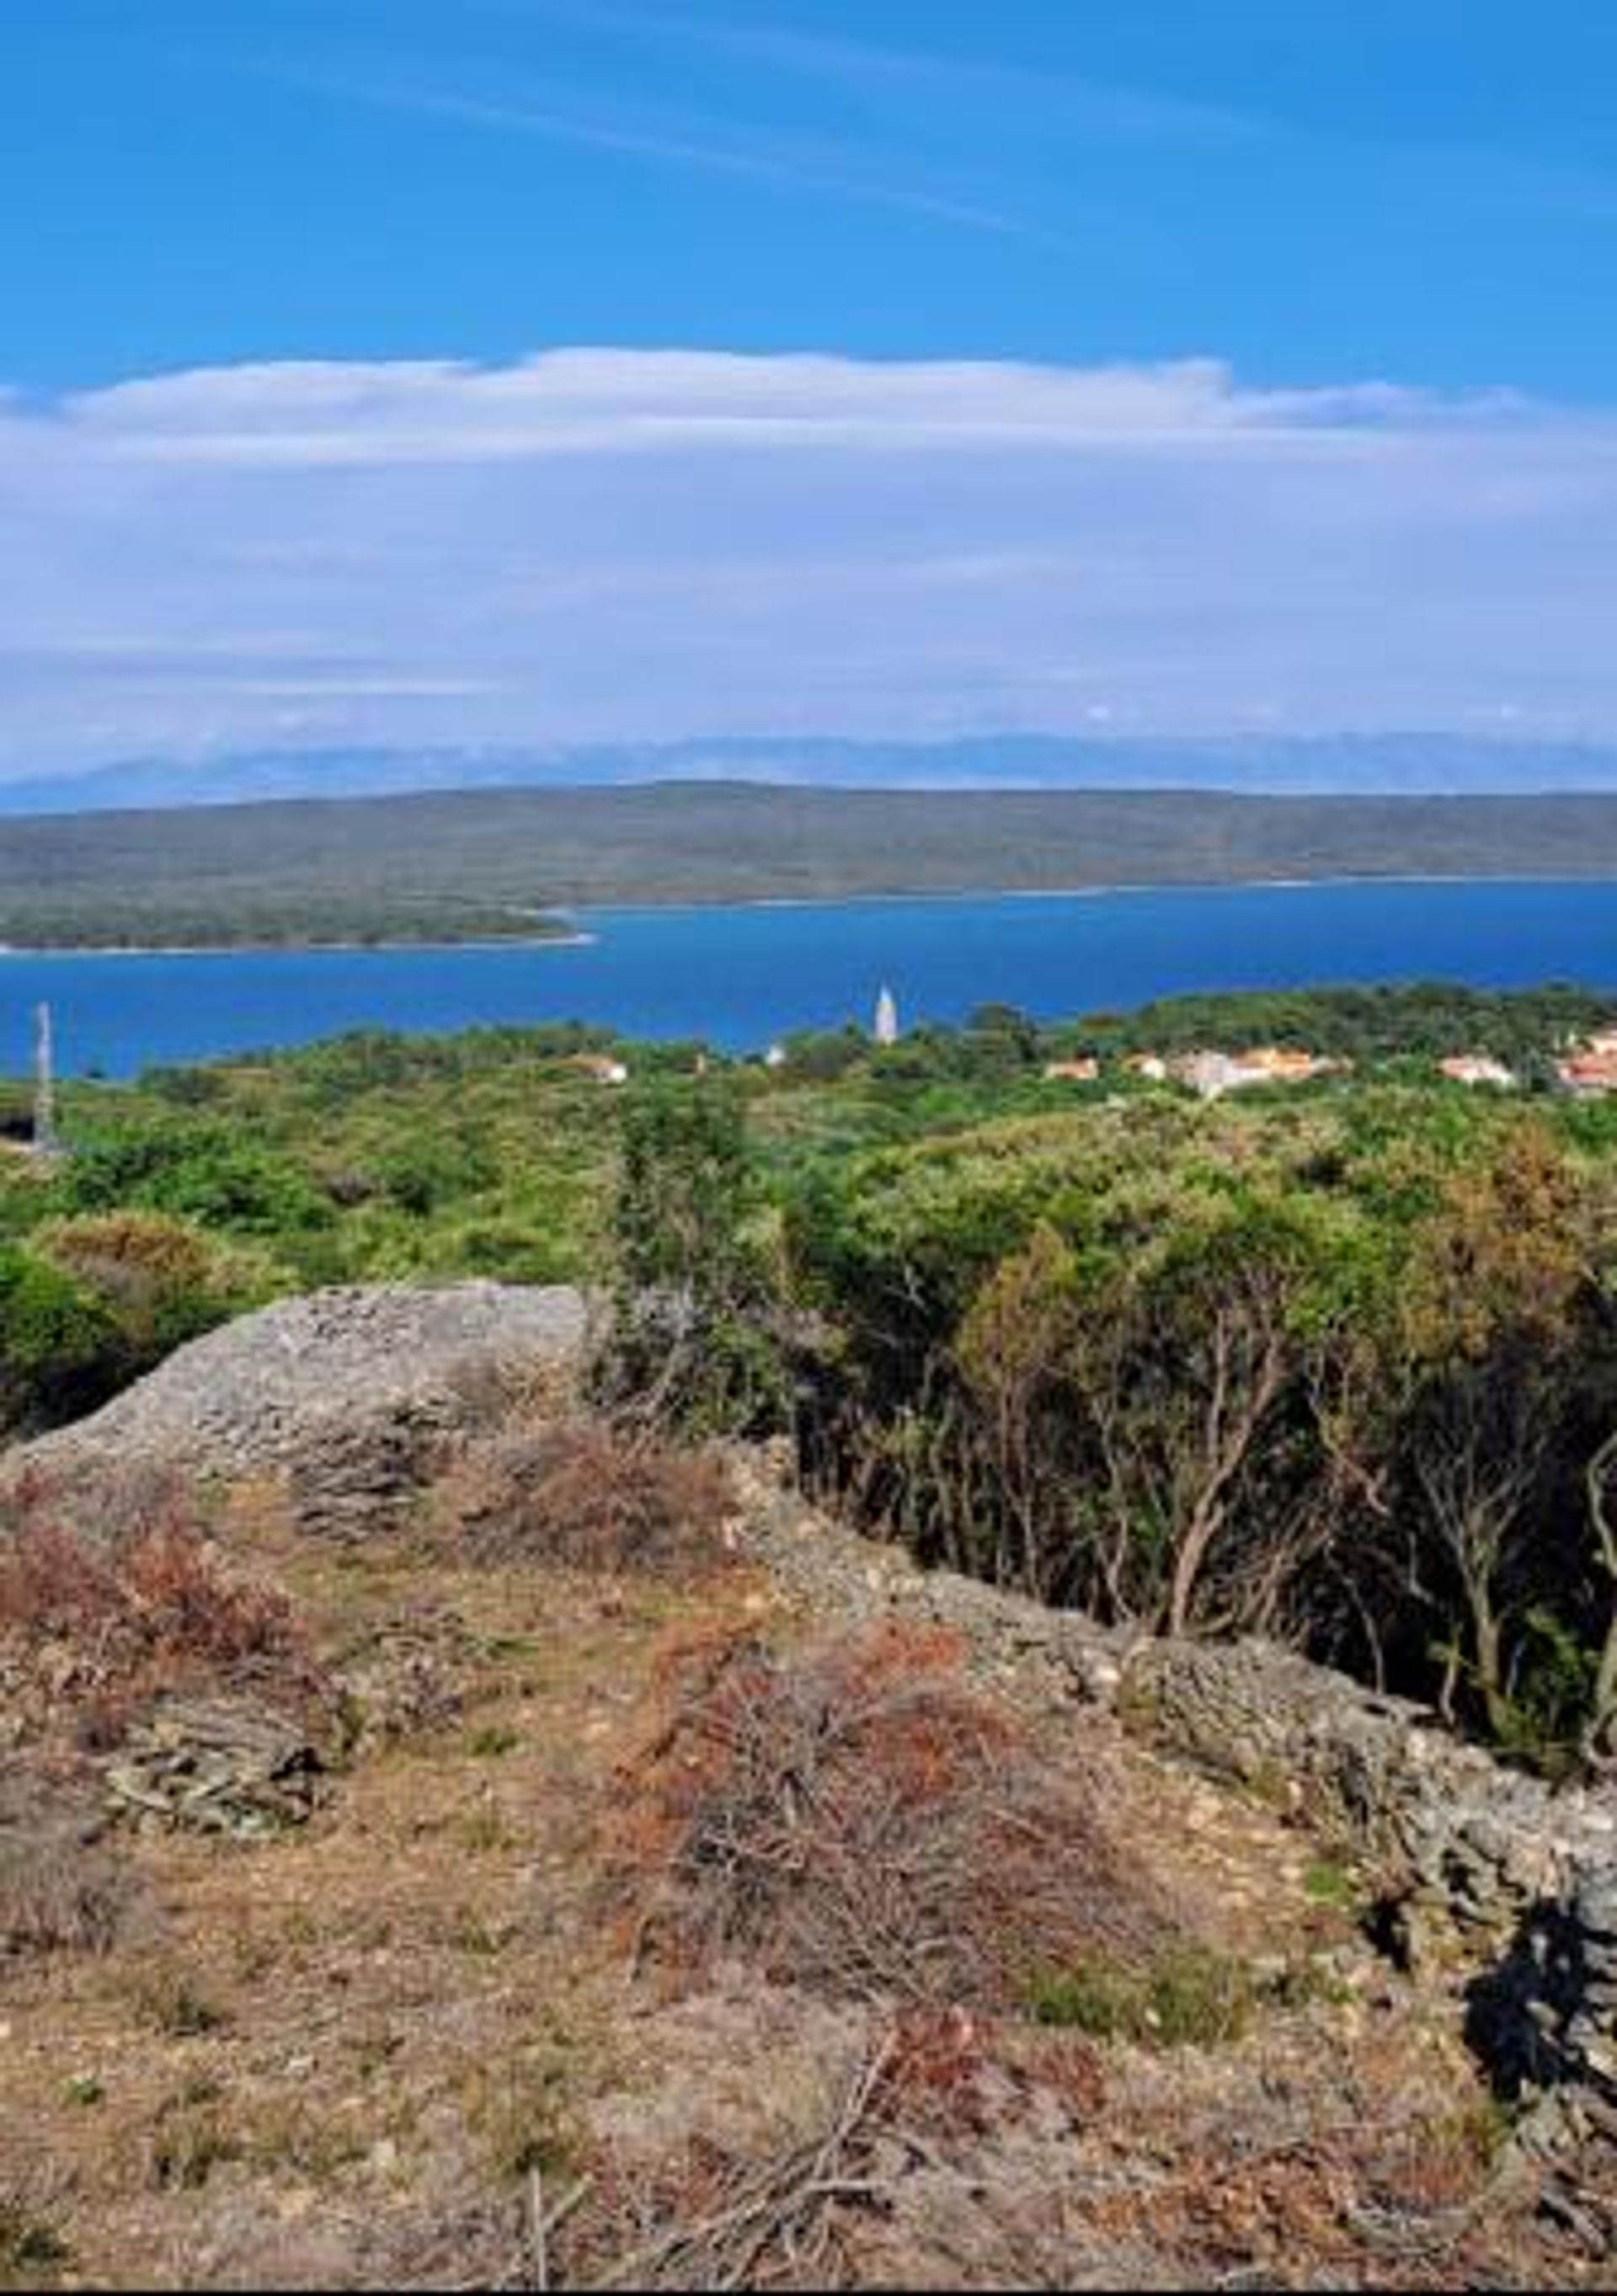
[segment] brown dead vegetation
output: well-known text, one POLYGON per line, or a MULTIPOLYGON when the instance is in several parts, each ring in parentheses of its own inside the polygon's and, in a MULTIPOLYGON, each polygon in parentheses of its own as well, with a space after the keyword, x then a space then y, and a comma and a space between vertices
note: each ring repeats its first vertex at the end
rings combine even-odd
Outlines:
POLYGON ((862 2054, 823 2125, 777 2154, 747 2162, 710 2147, 693 2144, 645 2187, 616 2195, 623 2216, 639 2215, 649 2234, 628 2251, 591 2273, 589 2284, 603 2288, 677 2290, 735 2289, 766 2284, 786 2260, 799 2286, 848 2285, 847 2262, 838 2240, 840 2210, 877 2199, 882 2182, 876 2154, 883 2135, 898 2125, 905 2092, 896 2039, 888 2034, 862 2054))
POLYGON ((9 1535, 0 1541, 0 1683, 6 1689, 6 1733, 14 1743, 60 1738, 67 1726, 84 1751, 101 1751, 119 1742, 132 1720, 153 1698, 174 1692, 249 1682, 313 1684, 305 1640, 286 1597, 232 1569, 210 1542, 193 1505, 170 1486, 130 1491, 109 1478, 106 1515, 99 1535, 92 1535, 42 1487, 28 1488, 15 1506, 9 1535))
POLYGON ((1120 1986, 1158 2013, 1164 1969, 1257 1970, 1325 1920, 1302 1882, 1309 1854, 1274 1815, 1145 1764, 1093 1710, 1002 1708, 956 1635, 928 1625, 831 1628, 725 1554, 723 1481, 570 1430, 538 1512, 462 1530, 455 1470, 439 1526, 336 1548, 240 1505, 217 1528, 142 1518, 106 1548, 43 1517, 8 1554, 0 1654, 68 1667, 70 1737, 95 1710, 88 1652, 200 1674, 324 1668, 365 1715, 338 1789, 270 1845, 152 1830, 118 1837, 120 1868, 161 1915, 159 1935, 132 1934, 78 1749, 16 1740, 34 1798, 1 1797, 0 1982, 13 2045, 0 2053, 0 2271, 114 2285, 130 2268, 195 2285, 911 2286, 1542 2284, 1564 2258, 1490 2195, 1485 2098, 1449 2011, 1378 1977, 1360 1991, 1257 1987, 1250 2021, 1197 2018, 1175 2047, 1113 2013, 1120 1986), (45 2181, 6 2198, 9 2134, 26 2128, 45 2181), (234 1562, 235 1542, 285 1576, 289 1597, 266 1595, 234 1562), (601 1906, 628 1900, 642 1982, 601 1906))
POLYGON ((676 1653, 667 1671, 667 1705, 625 1784, 619 1853, 644 1875, 643 1945, 691 1970, 744 1953, 769 1976, 850 1997, 1004 2007, 1018 2003, 1042 1969, 1102 1953, 1143 1962, 1176 1926, 1161 1893, 1124 1868, 1082 1773, 1043 1762, 1023 1727, 967 1688, 961 1641, 942 1630, 893 1624, 780 1658, 752 1636, 703 1640, 676 1653))
POLYGON ((506 1430, 470 1447, 439 1485, 435 1514, 445 1536, 465 1559, 493 1563, 545 1563, 565 1568, 661 1574, 710 1568, 722 1555, 722 1529, 735 1501, 721 1462, 709 1454, 678 1448, 648 1434, 626 1432, 604 1421, 574 1420, 506 1430))

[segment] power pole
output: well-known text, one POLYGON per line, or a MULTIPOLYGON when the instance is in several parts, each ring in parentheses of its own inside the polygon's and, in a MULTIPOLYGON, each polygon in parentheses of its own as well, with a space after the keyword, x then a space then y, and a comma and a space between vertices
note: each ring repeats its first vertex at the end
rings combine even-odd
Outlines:
POLYGON ((36 1083, 33 1148, 37 1156, 50 1157, 60 1153, 61 1144, 56 1124, 53 1017, 50 1004, 42 1001, 36 1009, 36 1083))

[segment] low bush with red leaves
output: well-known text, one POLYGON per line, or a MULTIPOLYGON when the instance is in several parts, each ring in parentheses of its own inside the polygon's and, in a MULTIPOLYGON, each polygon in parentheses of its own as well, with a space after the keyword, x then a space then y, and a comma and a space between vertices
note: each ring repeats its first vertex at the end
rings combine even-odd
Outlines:
POLYGON ((1122 1865, 1082 1778, 1042 1761, 1022 1726, 987 1703, 965 1681, 959 1642, 942 1631, 892 1625, 780 1658, 752 1638, 712 1638, 675 1656, 661 1722, 623 1785, 617 1854, 642 1877, 642 1947, 697 1969, 732 1954, 751 1957, 776 1981, 808 1983, 842 1996, 1000 2008, 1019 2003, 1039 1969, 1099 1953, 1143 1965, 1174 1929, 1166 1909, 1122 1865))
POLYGON ((644 1434, 626 1434, 604 1422, 579 1419, 500 1433, 472 1448, 444 1479, 438 1492, 438 1516, 460 1554, 492 1563, 536 1562, 576 1569, 661 1573, 710 1565, 722 1554, 720 1533, 734 1504, 725 1469, 710 1454, 679 1447, 644 1434))
POLYGON ((138 1499, 109 1505, 109 1529, 100 1538, 85 1529, 82 1500, 59 1513, 48 1490, 34 1486, 14 1501, 0 1540, 0 1681, 5 1684, 12 1736, 21 1739, 70 1718, 82 1742, 94 1743, 118 1735, 118 1722, 152 1695, 234 1680, 301 1677, 307 1665, 302 1636, 290 1604, 277 1593, 247 1581, 228 1569, 178 1491, 146 1489, 138 1499))

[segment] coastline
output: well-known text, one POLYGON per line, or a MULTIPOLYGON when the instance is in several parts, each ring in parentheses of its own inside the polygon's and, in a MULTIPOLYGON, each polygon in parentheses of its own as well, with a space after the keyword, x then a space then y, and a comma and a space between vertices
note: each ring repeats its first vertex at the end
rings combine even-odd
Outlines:
POLYGON ((1560 873, 1366 873, 1281 877, 1116 881, 1068 886, 1032 887, 981 886, 834 894, 732 897, 710 900, 637 900, 579 904, 579 914, 591 917, 779 909, 789 910, 1008 900, 1069 900, 1153 894, 1225 894, 1252 891, 1317 890, 1335 888, 1578 885, 1617 884, 1617 871, 1569 875, 1560 873))
POLYGON ((74 943, 45 944, 0 943, 0 959, 213 957, 248 955, 362 955, 452 953, 469 949, 546 949, 587 947, 597 944, 600 936, 586 930, 547 935, 479 936, 453 940, 430 939, 266 941, 171 944, 116 944, 74 943))
MULTIPOLYGON (((776 910, 838 909, 1003 901, 1099 900, 1150 894, 1215 896, 1262 891, 1314 891, 1335 889, 1534 886, 1617 884, 1617 873, 1377 872, 1317 875, 1114 881, 1078 885, 1021 887, 991 885, 906 890, 620 901, 579 904, 571 913, 586 920, 641 915, 671 916, 776 910)), ((471 949, 561 949, 596 946, 602 936, 584 924, 565 932, 542 935, 485 935, 432 939, 240 941, 184 944, 0 943, 0 959, 265 955, 445 954, 471 949)))

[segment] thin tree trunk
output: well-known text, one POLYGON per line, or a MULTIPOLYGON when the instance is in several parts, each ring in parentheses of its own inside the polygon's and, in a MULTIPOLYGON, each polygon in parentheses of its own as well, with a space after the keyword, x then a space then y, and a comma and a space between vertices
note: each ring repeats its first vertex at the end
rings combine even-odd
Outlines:
POLYGON ((1606 1485, 1617 1464, 1617 1432, 1602 1442, 1586 1468, 1586 1488, 1591 1527, 1594 1530, 1599 1563, 1609 1587, 1605 1628, 1600 1651, 1581 1745, 1586 1760, 1594 1760, 1608 1751, 1617 1718, 1617 1527, 1613 1524, 1606 1505, 1606 1485))
POLYGON ((1276 1334, 1267 1335, 1252 1395, 1230 1428, 1225 1429, 1231 1381, 1232 1342, 1227 1329, 1219 1326, 1214 1385, 1205 1417, 1206 1474, 1174 1561, 1168 1609, 1168 1633, 1178 1639, 1187 1633, 1197 1586, 1206 1560, 1225 1523, 1228 1489, 1244 1464, 1281 1382, 1281 1348, 1276 1334))

